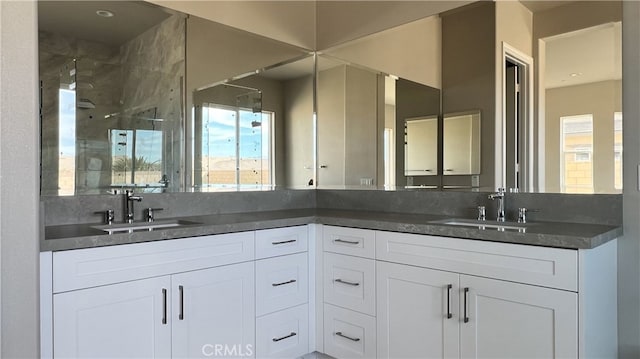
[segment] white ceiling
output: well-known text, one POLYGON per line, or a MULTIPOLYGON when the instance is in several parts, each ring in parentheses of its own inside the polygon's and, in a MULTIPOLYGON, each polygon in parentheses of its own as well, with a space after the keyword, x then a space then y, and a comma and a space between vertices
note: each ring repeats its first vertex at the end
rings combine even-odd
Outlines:
POLYGON ((114 46, 119 46, 172 15, 160 7, 141 1, 38 1, 38 21, 39 29, 86 40, 94 41, 114 46), (108 10, 114 13, 113 17, 107 18, 96 15, 96 10, 108 10))
POLYGON ((622 75, 621 30, 621 23, 612 23, 544 39, 546 43, 545 72, 545 88, 563 87, 615 79, 621 79, 622 75))

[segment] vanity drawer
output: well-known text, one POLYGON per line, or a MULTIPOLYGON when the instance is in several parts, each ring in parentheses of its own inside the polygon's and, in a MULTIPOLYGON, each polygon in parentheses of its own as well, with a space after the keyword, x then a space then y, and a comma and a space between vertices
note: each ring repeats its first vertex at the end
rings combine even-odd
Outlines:
POLYGON ((578 250, 551 248, 473 240, 412 234, 378 231, 376 235, 376 247, 377 259, 393 262, 443 270, 472 275, 574 291, 578 290, 578 250))
POLYGON ((256 258, 259 259, 307 251, 308 245, 308 226, 296 226, 294 227, 280 228, 256 231, 256 258))
POLYGON ((361 258, 330 253, 324 253, 324 273, 323 278, 324 298, 324 302, 370 315, 375 315, 375 261, 370 259, 361 258))
POLYGON ((259 316, 308 302, 308 265, 307 252, 291 255, 267 259, 256 261, 256 315, 259 316))
POLYGON ((254 260, 254 232, 252 231, 152 242, 55 252, 53 254, 53 289, 54 293, 165 275, 254 260))
POLYGON ((329 304, 324 304, 324 352, 329 355, 336 358, 376 358, 376 321, 374 317, 333 306, 329 304))
POLYGON ((302 305, 277 312, 257 318, 256 323, 256 358, 297 358, 309 352, 309 321, 308 304, 302 305))
POLYGON ((375 258, 375 231, 371 230, 349 228, 324 225, 322 230, 323 242, 323 250, 327 252, 331 252, 369 258, 375 258))

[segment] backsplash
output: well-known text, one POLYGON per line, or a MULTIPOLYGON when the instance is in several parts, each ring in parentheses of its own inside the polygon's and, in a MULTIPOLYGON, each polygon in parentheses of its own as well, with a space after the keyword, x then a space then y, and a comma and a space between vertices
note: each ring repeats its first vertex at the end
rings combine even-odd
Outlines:
MULTIPOLYGON (((164 208, 157 214, 156 219, 201 215, 265 211, 292 209, 302 209, 315 208, 316 191, 310 190, 278 190, 276 191, 250 192, 187 193, 142 194, 144 200, 135 203, 135 220, 140 221, 143 217, 143 209, 148 208, 164 208)), ((123 222, 123 195, 87 195, 67 197, 43 197, 41 201, 45 226, 53 225, 89 223, 97 223, 101 222, 101 215, 94 212, 110 209, 115 210, 115 222, 123 222)))
MULTIPOLYGON (((143 194, 143 201, 135 204, 135 220, 142 220, 144 208, 164 208, 157 215, 157 219, 200 215, 314 208, 421 214, 436 214, 454 217, 475 218, 477 205, 486 205, 488 221, 495 219, 496 203, 487 198, 488 193, 473 192, 347 190, 278 190, 259 192, 181 193, 153 194, 143 194)), ((613 194, 584 195, 508 193, 505 200, 507 220, 516 220, 518 207, 525 207, 530 210, 528 217, 530 221, 589 223, 622 225, 622 196, 613 194)), ((70 197, 42 197, 42 205, 44 225, 56 225, 100 222, 100 215, 95 212, 114 208, 116 221, 121 223, 123 216, 123 195, 87 195, 70 197)))
MULTIPOLYGON (((494 220, 496 216, 496 203, 487 198, 489 192, 423 191, 372 191, 350 190, 317 190, 316 199, 317 208, 409 213, 416 214, 435 214, 455 217, 474 218, 477 214, 477 206, 482 205, 486 206, 487 220, 494 220)), ((622 195, 614 194, 579 195, 575 194, 521 193, 507 193, 505 197, 506 220, 516 220, 518 207, 524 207, 529 210, 528 217, 530 221, 570 222, 577 223, 592 223, 612 225, 622 225, 622 195)))

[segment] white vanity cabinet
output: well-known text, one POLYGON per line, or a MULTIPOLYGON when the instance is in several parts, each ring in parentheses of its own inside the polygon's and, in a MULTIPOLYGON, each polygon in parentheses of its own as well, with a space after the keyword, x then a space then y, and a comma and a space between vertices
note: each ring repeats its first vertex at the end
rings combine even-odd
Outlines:
POLYGON ((375 357, 376 345, 376 321, 375 314, 376 308, 375 257, 375 231, 332 226, 322 226, 323 263, 323 330, 324 352, 336 358, 370 358, 375 357))
POLYGON ((600 358, 617 356, 616 241, 611 241, 590 250, 575 250, 381 231, 362 230, 349 228, 346 233, 359 244, 335 243, 335 238, 342 239, 340 227, 323 226, 324 246, 324 352, 338 358, 458 358, 600 358), (356 289, 336 294, 334 279, 336 273, 350 276, 354 282, 374 282, 375 294, 373 298, 356 289), (366 277, 365 270, 355 270, 357 263, 369 261, 375 262, 375 273, 366 277), (334 333, 356 333, 351 342, 334 333), (365 303, 375 302, 375 310, 371 311, 365 303), (375 320, 375 328, 366 319, 375 320), (376 348, 367 347, 373 342, 376 348))
POLYGON ((170 277, 165 276, 60 293, 53 296, 54 336, 55 358, 93 358, 97 357, 114 358, 171 358, 171 327, 169 323, 171 305, 167 302, 171 283, 170 277))
POLYGON ((255 318, 254 263, 248 262, 191 272, 177 274, 172 276, 172 319, 172 358, 195 358, 211 356, 217 349, 228 357, 253 357, 255 341, 255 318))
POLYGON ((255 353, 255 311, 254 232, 237 233, 116 246, 94 248, 50 253, 50 274, 52 297, 52 348, 43 348, 43 354, 59 358, 85 358, 98 357, 121 358, 190 358, 211 356, 217 351, 225 357, 253 357, 255 353))
POLYGON ((538 358, 592 358, 617 357, 616 288, 616 248, 615 240, 590 250, 573 250, 378 231, 376 233, 378 358, 428 357, 495 358, 533 357, 538 358))
POLYGON ((309 293, 308 226, 296 226, 292 227, 262 230, 256 231, 256 256, 260 259, 256 261, 256 358, 296 358, 308 353, 310 332, 309 323, 309 293))

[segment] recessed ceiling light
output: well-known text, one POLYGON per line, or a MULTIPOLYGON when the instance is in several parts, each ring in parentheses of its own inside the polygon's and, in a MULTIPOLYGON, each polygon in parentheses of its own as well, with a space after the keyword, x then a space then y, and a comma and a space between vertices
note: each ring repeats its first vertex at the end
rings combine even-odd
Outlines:
POLYGON ((108 18, 113 17, 115 14, 112 12, 108 10, 97 10, 96 13, 98 16, 108 18))
POLYGON ((580 72, 576 72, 578 73, 571 73, 570 76, 573 77, 581 76, 583 74, 580 72))

